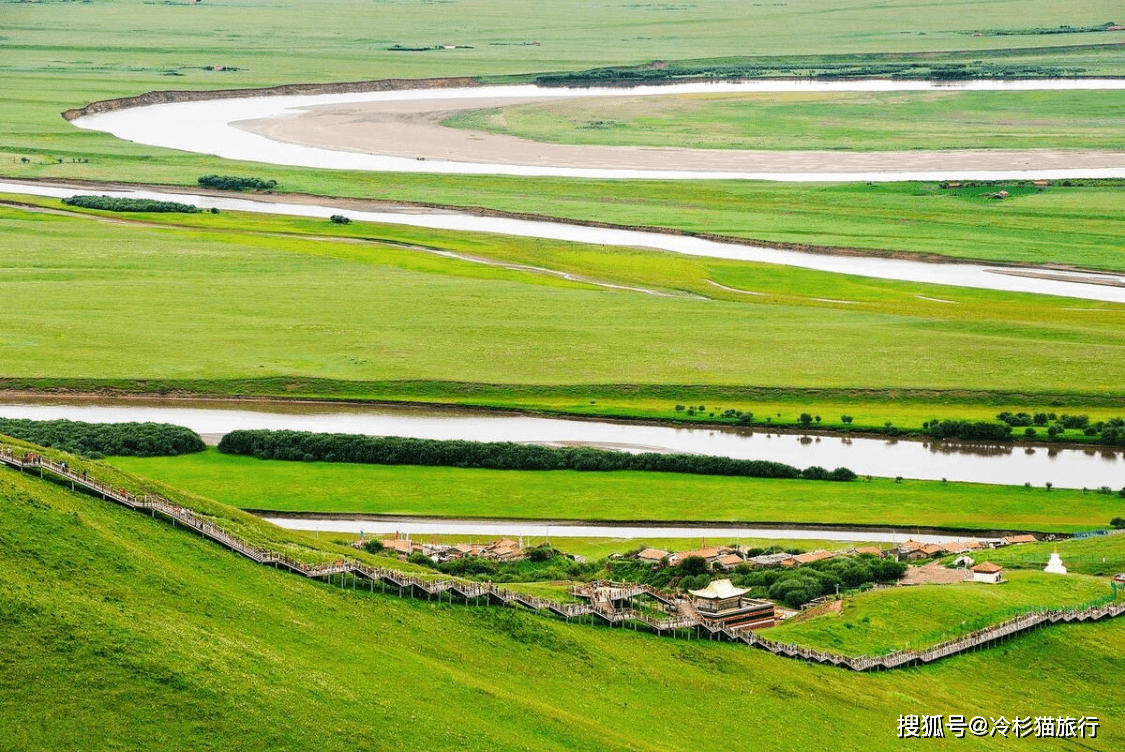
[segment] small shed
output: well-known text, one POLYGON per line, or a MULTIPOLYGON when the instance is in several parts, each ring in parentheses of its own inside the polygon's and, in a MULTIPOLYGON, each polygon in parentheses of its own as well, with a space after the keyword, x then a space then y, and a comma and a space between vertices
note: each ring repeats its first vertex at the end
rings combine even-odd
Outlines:
POLYGON ((991 584, 999 584, 1002 580, 1002 575, 1003 567, 988 561, 973 567, 973 581, 991 584))

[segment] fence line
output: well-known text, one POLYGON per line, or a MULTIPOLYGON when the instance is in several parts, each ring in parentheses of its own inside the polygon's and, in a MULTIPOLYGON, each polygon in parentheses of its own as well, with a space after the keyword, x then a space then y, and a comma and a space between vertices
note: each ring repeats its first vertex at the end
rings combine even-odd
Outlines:
POLYGON ((690 602, 648 586, 599 582, 577 585, 571 593, 584 599, 581 603, 565 603, 515 592, 487 583, 446 579, 428 580, 401 571, 376 567, 346 558, 331 563, 311 565, 271 550, 251 545, 192 510, 155 495, 136 496, 124 488, 109 486, 82 472, 73 472, 66 463, 53 461, 33 452, 16 452, 7 447, 0 447, 0 464, 26 471, 48 472, 78 488, 137 511, 164 516, 253 561, 313 579, 322 579, 334 584, 337 574, 343 587, 351 575, 353 589, 361 579, 368 583, 372 592, 377 583, 384 593, 389 587, 399 595, 471 603, 521 606, 537 613, 554 615, 568 620, 585 618, 612 626, 644 625, 657 634, 674 636, 685 630, 692 636, 735 642, 765 650, 775 655, 860 671, 886 670, 926 664, 953 655, 998 643, 1025 631, 1048 624, 1095 621, 1125 614, 1125 604, 1108 603, 1076 609, 1046 609, 1024 614, 984 629, 920 650, 902 650, 879 656, 850 656, 767 639, 750 630, 739 630, 700 616, 690 602), (645 596, 677 609, 680 614, 661 619, 629 606, 631 598, 645 596))

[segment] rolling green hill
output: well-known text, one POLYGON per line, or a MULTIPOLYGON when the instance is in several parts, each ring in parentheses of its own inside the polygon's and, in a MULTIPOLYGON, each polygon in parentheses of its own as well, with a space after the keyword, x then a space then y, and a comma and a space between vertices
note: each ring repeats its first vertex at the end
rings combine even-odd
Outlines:
MULTIPOLYGON (((632 632, 565 624, 504 609, 450 606, 331 588, 255 565, 169 525, 6 469, 0 473, 0 694, 0 748, 27 750, 87 749, 144 750, 544 749, 728 750, 731 738, 714 734, 715 719, 737 719, 740 733, 768 739, 778 750, 805 750, 832 737, 834 750, 895 749, 899 713, 985 715, 1097 715, 1104 725, 1090 749, 1119 749, 1125 738, 1113 721, 1125 710, 1125 694, 1117 680, 1125 668, 1125 623, 1108 623, 1041 630, 994 649, 923 668, 864 676, 783 659, 729 644, 662 639, 632 632)), ((965 739, 965 749, 1023 749, 1027 740, 965 739)))

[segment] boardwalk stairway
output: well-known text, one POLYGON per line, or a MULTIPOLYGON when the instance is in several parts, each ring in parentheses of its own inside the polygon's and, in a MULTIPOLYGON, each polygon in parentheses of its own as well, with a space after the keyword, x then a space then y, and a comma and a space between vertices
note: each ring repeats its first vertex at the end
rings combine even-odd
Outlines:
POLYGON ((734 642, 761 649, 780 656, 860 671, 885 670, 927 664, 949 656, 987 647, 1043 625, 1092 621, 1116 617, 1125 613, 1125 604, 1109 603, 1084 609, 1045 610, 1025 614, 985 629, 920 650, 904 650, 880 656, 848 656, 766 639, 749 630, 737 630, 700 616, 690 603, 645 585, 594 583, 576 586, 571 593, 582 600, 568 603, 528 595, 485 583, 447 579, 429 579, 348 559, 310 565, 274 551, 250 545, 194 511, 155 495, 136 495, 124 488, 113 487, 38 454, 0 446, 0 464, 26 472, 48 473, 76 490, 80 489, 133 510, 169 519, 228 549, 255 562, 309 578, 347 585, 356 588, 361 581, 399 595, 469 604, 516 606, 570 620, 584 618, 611 626, 644 626, 659 635, 682 635, 734 642), (650 598, 678 611, 662 618, 628 605, 637 597, 650 598))

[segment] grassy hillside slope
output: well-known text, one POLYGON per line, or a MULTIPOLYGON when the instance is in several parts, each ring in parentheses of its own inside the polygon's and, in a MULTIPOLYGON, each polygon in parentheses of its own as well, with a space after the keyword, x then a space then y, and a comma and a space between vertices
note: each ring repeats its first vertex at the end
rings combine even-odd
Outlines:
POLYGON ((1102 527, 1125 510, 1125 502, 1119 496, 1077 491, 908 480, 899 484, 888 478, 842 483, 631 472, 523 471, 280 461, 219 454, 214 448, 203 453, 167 458, 111 458, 114 466, 241 508, 294 512, 349 513, 556 519, 747 521, 892 525, 903 526, 934 526, 1072 531, 1102 527))
MULTIPOLYGON (((544 749, 727 750, 730 739, 712 735, 714 718, 737 718, 742 732, 770 739, 778 750, 804 750, 831 737, 833 750, 893 749, 899 713, 1099 715, 1103 732, 1086 749, 1120 749, 1125 737, 1113 721, 1125 710, 1125 695, 1117 679, 1125 668, 1125 624, 1115 623, 1044 630, 991 650, 925 669, 860 676, 721 644, 664 640, 635 633, 558 623, 505 610, 453 607, 332 589, 249 563, 168 525, 6 470, 0 473, 0 729, 0 748, 28 750, 83 749, 149 750, 544 749)), ((1026 740, 970 739, 958 744, 967 749, 1023 749, 1026 740)))

